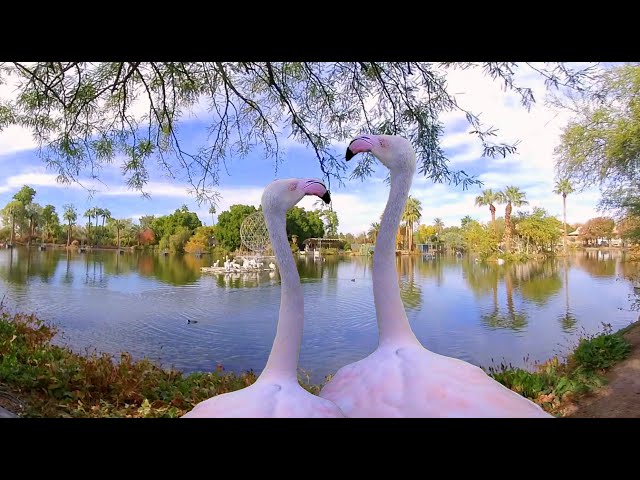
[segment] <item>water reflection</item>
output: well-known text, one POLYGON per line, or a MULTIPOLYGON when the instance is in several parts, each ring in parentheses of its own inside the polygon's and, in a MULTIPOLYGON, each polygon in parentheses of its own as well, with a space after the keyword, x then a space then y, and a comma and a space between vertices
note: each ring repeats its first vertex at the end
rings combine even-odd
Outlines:
MULTIPOLYGON (((184 371, 207 370, 220 361, 228 370, 262 369, 275 334, 280 298, 279 271, 238 272, 216 275, 200 273, 201 266, 210 266, 214 259, 189 255, 155 255, 137 252, 93 251, 81 254, 74 250, 0 250, 0 297, 6 294, 8 306, 34 312, 61 325, 71 346, 80 350, 91 347, 114 354, 126 349, 138 357, 157 358, 184 371), (188 324, 185 319, 198 319, 198 324, 188 324)), ((588 252, 574 257, 515 265, 481 264, 467 258, 441 257, 434 259, 404 256, 397 257, 397 273, 401 297, 418 338, 435 351, 486 366, 495 358, 503 358, 516 366, 527 353, 534 360, 544 360, 557 353, 557 346, 569 344, 568 338, 580 331, 597 332, 603 320, 618 328, 636 319, 640 301, 630 280, 639 266, 623 262, 625 256, 608 253, 588 252)), ((367 355, 378 343, 372 287, 372 257, 299 256, 295 257, 305 296, 305 329, 299 363, 318 382, 344 364, 367 355)))

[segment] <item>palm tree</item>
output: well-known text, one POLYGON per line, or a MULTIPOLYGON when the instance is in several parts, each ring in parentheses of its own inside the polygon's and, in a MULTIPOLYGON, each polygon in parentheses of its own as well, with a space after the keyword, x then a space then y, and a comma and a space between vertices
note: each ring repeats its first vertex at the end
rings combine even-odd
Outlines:
POLYGON ((5 207, 5 211, 9 213, 11 220, 11 232, 10 243, 13 247, 15 240, 15 223, 16 217, 25 211, 24 206, 22 202, 18 200, 13 200, 5 207))
POLYGON ((116 230, 117 236, 117 248, 120 249, 120 231, 124 228, 125 224, 124 220, 115 219, 110 217, 109 221, 113 226, 116 230))
POLYGON ((525 192, 520 191, 519 187, 511 186, 507 186, 503 192, 500 192, 501 204, 506 202, 505 215, 505 229, 504 238, 507 252, 509 252, 513 235, 513 225, 511 221, 512 206, 520 207, 528 204, 529 202, 525 199, 526 195, 525 192))
POLYGON ((567 233, 566 212, 566 199, 567 195, 574 192, 574 190, 568 179, 563 179, 556 182, 555 187, 553 193, 557 194, 561 194, 563 199, 563 222, 564 230, 563 243, 563 247, 564 255, 568 254, 567 253, 566 240, 567 233))
POLYGON ((77 213, 74 206, 70 204, 66 204, 62 207, 64 208, 63 219, 68 222, 68 237, 67 246, 69 246, 71 242, 71 235, 72 225, 76 222, 77 218, 77 213))
MULTIPOLYGON (((91 229, 91 219, 93 218, 95 210, 97 210, 93 207, 86 210, 83 215, 84 217, 88 217, 88 218, 87 241, 90 246, 91 243, 90 233, 91 229)), ((96 223, 97 225, 97 220, 96 223)))
POLYGON ((438 217, 437 216, 434 220, 434 225, 438 234, 439 235, 442 231, 443 230, 445 225, 442 219, 438 217))
POLYGON ((33 235, 34 237, 36 227, 41 223, 42 208, 39 204, 35 203, 30 203, 25 206, 26 215, 29 221, 29 235, 27 243, 27 246, 30 246, 33 235))
POLYGON ((209 209, 209 212, 212 216, 212 224, 213 226, 215 222, 214 220, 214 216, 216 212, 216 207, 213 205, 211 205, 209 209))
POLYGON ((495 215, 496 209, 495 204, 499 204, 503 203, 503 197, 500 191, 495 192, 491 189, 487 189, 482 191, 482 195, 477 196, 475 200, 475 206, 488 206, 491 214, 491 218, 492 226, 495 227, 495 215))
POLYGON ((104 227, 105 221, 107 219, 111 218, 111 214, 110 210, 106 209, 99 209, 100 213, 99 214, 102 218, 102 227, 104 227))
POLYGON ((412 249, 412 236, 414 224, 420 220, 422 207, 421 206, 421 202, 415 198, 410 195, 407 199, 402 217, 402 220, 406 222, 406 233, 407 237, 408 249, 410 252, 412 249))
POLYGON ((368 232, 368 236, 372 241, 372 243, 375 243, 380 229, 380 224, 379 222, 376 222, 372 223, 368 232))

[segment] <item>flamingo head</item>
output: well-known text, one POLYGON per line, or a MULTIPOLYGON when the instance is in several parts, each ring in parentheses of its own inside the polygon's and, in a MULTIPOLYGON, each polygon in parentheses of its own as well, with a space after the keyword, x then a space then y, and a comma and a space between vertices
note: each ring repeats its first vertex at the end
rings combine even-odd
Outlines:
POLYGON ((368 134, 358 136, 352 140, 347 148, 345 158, 347 162, 359 153, 368 152, 375 156, 384 165, 390 170, 407 170, 414 171, 416 164, 415 152, 409 140, 403 137, 396 135, 369 135, 368 134))
POLYGON ((313 195, 321 198, 326 205, 331 202, 330 192, 321 180, 313 178, 291 178, 272 181, 265 189, 262 198, 262 205, 264 210, 270 209, 274 209, 287 211, 294 206, 307 195, 313 195))

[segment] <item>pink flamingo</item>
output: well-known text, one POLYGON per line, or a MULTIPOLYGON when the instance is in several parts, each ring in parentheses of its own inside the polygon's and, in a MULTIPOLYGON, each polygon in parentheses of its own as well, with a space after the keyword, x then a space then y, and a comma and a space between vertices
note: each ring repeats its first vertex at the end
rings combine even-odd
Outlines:
POLYGON ((209 417, 345 417, 335 404, 310 393, 300 386, 297 376, 297 368, 304 321, 304 300, 299 276, 287 238, 285 213, 307 195, 319 196, 326 204, 331 201, 329 192, 321 181, 314 179, 292 179, 275 180, 265 188, 261 201, 265 220, 274 252, 278 263, 281 280, 281 301, 276 336, 265 368, 253 384, 241 390, 215 396, 198 404, 182 418, 209 417))
POLYGON ((434 353, 424 348, 413 333, 402 303, 396 269, 395 246, 396 234, 411 185, 416 166, 415 153, 409 141, 399 136, 381 135, 363 135, 354 139, 347 148, 346 161, 361 152, 369 152, 390 170, 391 187, 376 243, 373 261, 373 288, 380 343, 373 353, 359 361, 342 367, 320 392, 320 396, 335 403, 347 417, 552 417, 539 406, 491 378, 480 368, 461 360, 434 353))

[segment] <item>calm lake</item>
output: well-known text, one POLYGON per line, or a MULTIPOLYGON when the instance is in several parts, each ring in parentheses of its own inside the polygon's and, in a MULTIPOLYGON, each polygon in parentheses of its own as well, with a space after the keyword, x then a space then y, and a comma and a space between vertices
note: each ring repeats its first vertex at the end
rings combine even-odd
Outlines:
MULTIPOLYGON (((128 252, 101 251, 84 254, 63 251, 18 248, 14 250, 0 250, 0 295, 8 309, 34 313, 59 325, 64 334, 58 341, 80 352, 90 349, 115 354, 125 351, 186 372, 213 370, 219 364, 232 371, 262 371, 275 334, 280 297, 278 272, 218 275, 201 273, 199 267, 212 265, 211 257, 163 256, 128 252)), ((575 344, 578 334, 601 332, 603 321, 618 329, 639 318, 632 306, 637 300, 632 284, 622 276, 633 266, 622 261, 622 253, 584 252, 570 258, 514 266, 477 264, 471 259, 398 257, 398 271, 403 300, 413 329, 426 348, 485 367, 505 361, 522 367, 566 352, 575 344)), ((378 343, 372 288, 372 259, 363 257, 328 257, 319 259, 301 257, 297 260, 305 296, 305 329, 299 364, 316 383, 343 365, 368 355, 378 343)))

